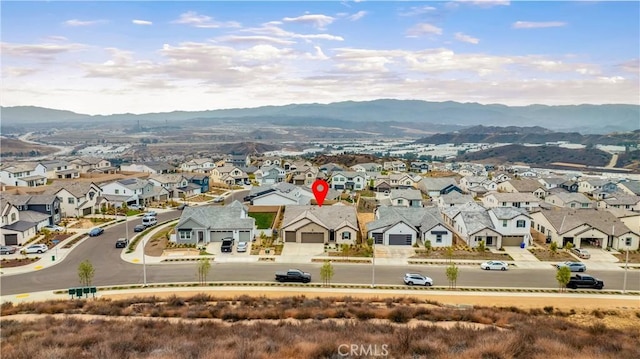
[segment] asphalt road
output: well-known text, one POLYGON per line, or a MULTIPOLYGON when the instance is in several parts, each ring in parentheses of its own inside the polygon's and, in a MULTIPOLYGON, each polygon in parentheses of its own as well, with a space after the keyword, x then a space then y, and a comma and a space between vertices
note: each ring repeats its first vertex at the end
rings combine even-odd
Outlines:
MULTIPOLYGON (((77 269, 80 262, 88 258, 95 268, 94 286, 108 286, 122 284, 143 284, 143 266, 139 264, 131 264, 120 260, 121 249, 114 248, 116 239, 125 236, 124 223, 108 228, 101 236, 89 238, 79 245, 60 263, 42 270, 24 274, 4 276, 0 278, 1 295, 6 295, 67 288, 79 285, 77 269)), ((557 288, 554 268, 534 270, 514 268, 504 272, 498 271, 484 271, 474 266, 460 266, 458 286, 557 288)), ((320 280, 320 264, 303 264, 259 263, 252 264, 242 263, 213 263, 208 281, 259 281, 274 282, 274 272, 294 267, 310 272, 315 283, 320 280)), ((405 272, 420 272, 434 279, 434 285, 447 285, 445 266, 385 266, 377 265, 375 269, 375 284, 402 284, 402 278, 405 272)), ((179 263, 147 265, 147 283, 186 282, 197 282, 196 263, 179 263)), ((373 271, 372 264, 334 264, 335 274, 332 283, 348 283, 371 284, 373 271)), ((621 290, 623 285, 623 271, 591 271, 587 273, 604 280, 606 289, 621 290)), ((640 270, 628 270, 627 290, 640 291, 640 270)), ((158 221, 161 222, 179 217, 179 210, 158 214, 158 221)), ((134 235, 133 228, 138 222, 132 221, 128 222, 130 238, 134 235)))

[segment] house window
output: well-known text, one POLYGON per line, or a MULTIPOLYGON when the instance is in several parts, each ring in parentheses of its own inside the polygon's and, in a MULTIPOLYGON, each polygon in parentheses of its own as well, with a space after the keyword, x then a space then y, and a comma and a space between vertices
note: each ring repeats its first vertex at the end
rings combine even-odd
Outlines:
POLYGON ((115 189, 115 193, 116 195, 119 194, 120 190, 119 189, 115 189))
POLYGON ((400 206, 401 205, 403 204, 403 199, 398 199, 397 202, 400 206))
POLYGON ((502 227, 507 227, 508 225, 508 220, 503 220, 502 223, 502 227))
POLYGON ((478 242, 482 240, 482 237, 480 236, 475 236, 475 241, 478 242))
POLYGON ((179 238, 182 240, 190 240, 191 238, 191 231, 179 231, 179 238))
POLYGON ((436 243, 442 243, 442 236, 441 234, 437 234, 436 237, 436 243))
POLYGON ((73 204, 75 203, 75 199, 73 197, 69 197, 68 200, 68 204, 73 204))
POLYGON ((507 203, 506 202, 502 202, 502 206, 505 207, 507 206, 507 203))
POLYGON ((571 203, 570 206, 570 208, 575 208, 575 203, 571 203))
POLYGON ((11 220, 12 222, 16 221, 16 215, 17 214, 13 213, 11 215, 11 220))
POLYGON ((50 211, 51 209, 51 205, 47 204, 46 207, 46 211, 50 211))
POLYGON ((342 239, 345 240, 350 240, 351 238, 351 233, 347 231, 343 231, 345 232, 342 232, 342 239))
POLYGON ((631 237, 627 237, 625 240, 625 245, 626 247, 630 247, 632 244, 632 239, 631 237))
POLYGON ((524 220, 517 220, 516 225, 517 228, 525 228, 526 224, 526 221, 524 220))
POLYGON ((89 192, 89 196, 90 200, 94 200, 93 199, 95 195, 95 193, 93 192, 89 192))

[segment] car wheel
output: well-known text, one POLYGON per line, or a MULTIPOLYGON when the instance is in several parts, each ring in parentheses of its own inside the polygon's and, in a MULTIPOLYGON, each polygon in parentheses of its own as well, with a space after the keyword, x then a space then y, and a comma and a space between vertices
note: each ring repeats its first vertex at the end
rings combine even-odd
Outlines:
POLYGON ((584 270, 585 269, 581 268, 580 267, 579 272, 584 272, 584 270))
POLYGON ((427 282, 426 281, 425 286, 427 286, 431 287, 432 285, 432 283, 427 282))
POLYGON ((501 267, 501 271, 506 271, 506 267, 501 267))
POLYGON ((44 253, 40 250, 38 250, 37 253, 39 254, 44 253))
POLYGON ((485 267, 484 270, 490 270, 490 267, 485 267))
POLYGON ((410 280, 407 284, 411 286, 411 285, 415 284, 411 281, 410 280))

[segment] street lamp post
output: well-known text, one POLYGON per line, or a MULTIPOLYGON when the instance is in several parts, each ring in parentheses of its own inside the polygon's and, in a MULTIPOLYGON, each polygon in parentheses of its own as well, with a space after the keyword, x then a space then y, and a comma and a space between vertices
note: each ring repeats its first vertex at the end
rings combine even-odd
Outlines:
POLYGON ((373 240, 372 247, 373 245, 372 252, 372 283, 371 287, 374 288, 375 286, 375 237, 373 240))
POLYGON ((629 251, 629 247, 628 243, 624 243, 628 245, 626 245, 626 252, 625 267, 623 281, 623 293, 626 293, 627 273, 628 269, 629 251))

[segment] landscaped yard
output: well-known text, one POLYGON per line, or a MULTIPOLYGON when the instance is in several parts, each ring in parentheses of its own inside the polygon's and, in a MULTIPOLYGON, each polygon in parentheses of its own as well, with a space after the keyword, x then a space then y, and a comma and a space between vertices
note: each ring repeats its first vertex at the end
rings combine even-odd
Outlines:
POLYGON ((273 223, 276 213, 274 212, 251 212, 247 215, 255 219, 257 229, 268 229, 272 227, 273 223))
POLYGON ((528 250, 537 258, 541 261, 559 262, 568 261, 575 261, 576 259, 563 249, 558 249, 555 253, 549 249, 543 248, 529 248, 528 250))
MULTIPOLYGON (((456 260, 456 259, 477 260, 514 260, 506 253, 494 253, 487 250, 483 252, 473 249, 457 249, 453 250, 451 259, 456 260)), ((425 249, 415 249, 416 254, 410 258, 416 259, 418 258, 425 259, 449 259, 447 250, 441 249, 429 251, 425 249)))
POLYGON ((174 230, 175 224, 170 226, 154 234, 147 242, 145 248, 145 253, 150 256, 161 256, 163 252, 167 246, 169 234, 174 230))
MULTIPOLYGON (((628 260, 629 263, 640 263, 640 251, 636 250, 638 251, 629 251, 628 260)), ((626 251, 620 251, 619 250, 620 254, 614 254, 614 256, 618 258, 621 263, 625 263, 626 259, 626 251)))

